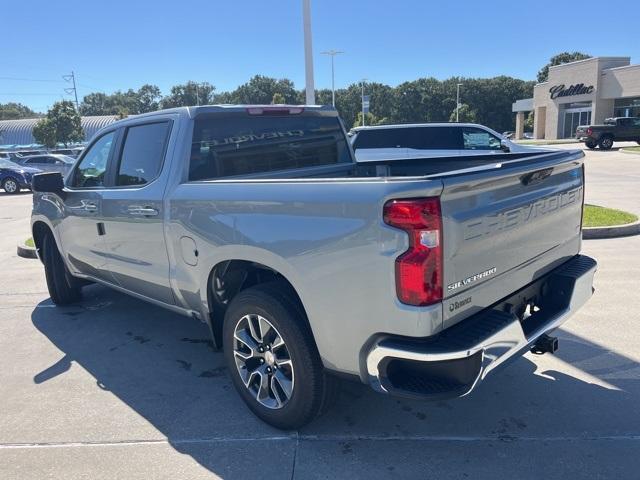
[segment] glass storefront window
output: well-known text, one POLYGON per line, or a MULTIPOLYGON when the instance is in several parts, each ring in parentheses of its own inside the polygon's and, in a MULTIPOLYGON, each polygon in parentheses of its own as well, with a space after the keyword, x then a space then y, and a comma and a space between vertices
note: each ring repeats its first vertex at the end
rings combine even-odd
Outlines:
POLYGON ((640 97, 632 97, 626 98, 616 99, 614 103, 614 117, 640 117, 640 97))
POLYGON ((574 138, 577 127, 581 125, 589 125, 591 122, 591 102, 583 102, 577 103, 567 104, 561 115, 562 122, 561 138, 574 138))

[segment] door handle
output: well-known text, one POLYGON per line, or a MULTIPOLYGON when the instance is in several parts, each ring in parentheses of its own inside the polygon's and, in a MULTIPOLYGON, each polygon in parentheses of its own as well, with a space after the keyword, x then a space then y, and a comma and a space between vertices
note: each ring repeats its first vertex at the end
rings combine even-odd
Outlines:
POLYGON ((135 216, 143 216, 148 217, 157 216, 160 212, 156 209, 151 207, 131 206, 127 210, 130 215, 135 216))
POLYGON ((87 212, 92 213, 97 211, 97 206, 95 203, 91 202, 84 202, 83 205, 83 210, 87 212))

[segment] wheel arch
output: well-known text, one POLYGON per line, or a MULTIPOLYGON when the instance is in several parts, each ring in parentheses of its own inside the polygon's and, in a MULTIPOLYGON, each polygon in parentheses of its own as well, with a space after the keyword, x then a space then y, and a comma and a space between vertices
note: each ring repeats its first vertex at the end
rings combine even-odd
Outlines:
POLYGON ((45 222, 41 220, 36 220, 32 225, 32 235, 38 256, 41 262, 43 261, 41 254, 42 244, 43 246, 44 237, 48 234, 53 235, 55 241, 55 236, 51 227, 45 222))
POLYGON ((313 332, 302 297, 291 279, 291 272, 283 273, 281 268, 272 266, 258 261, 240 258, 230 258, 217 262, 209 271, 206 287, 206 301, 208 308, 208 319, 216 346, 222 347, 222 327, 227 306, 240 292, 254 286, 267 283, 278 282, 283 286, 283 293, 288 295, 300 310, 302 319, 313 336, 313 332))

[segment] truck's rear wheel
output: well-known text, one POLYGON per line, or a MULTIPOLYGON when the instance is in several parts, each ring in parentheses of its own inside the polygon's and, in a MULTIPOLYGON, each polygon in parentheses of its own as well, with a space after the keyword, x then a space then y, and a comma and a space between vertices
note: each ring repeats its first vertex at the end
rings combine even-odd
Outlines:
POLYGON ((590 138, 588 138, 585 142, 586 147, 590 149, 594 149, 597 147, 597 143, 594 139, 590 138))
POLYGON ((282 429, 293 429, 303 426, 317 416, 335 392, 334 380, 325 373, 321 360, 302 312, 296 301, 287 294, 285 286, 275 282, 252 287, 239 293, 231 302, 226 312, 223 329, 224 349, 229 372, 235 387, 242 398, 255 415, 270 425, 282 429))
POLYGON ((604 135, 599 141, 599 147, 604 150, 609 150, 612 148, 613 144, 613 137, 609 135, 604 135))
POLYGON ((42 256, 45 270, 45 274, 47 286, 51 299, 56 305, 63 305, 75 302, 79 300, 81 296, 81 291, 80 287, 72 286, 72 281, 53 237, 50 232, 43 237, 42 256))

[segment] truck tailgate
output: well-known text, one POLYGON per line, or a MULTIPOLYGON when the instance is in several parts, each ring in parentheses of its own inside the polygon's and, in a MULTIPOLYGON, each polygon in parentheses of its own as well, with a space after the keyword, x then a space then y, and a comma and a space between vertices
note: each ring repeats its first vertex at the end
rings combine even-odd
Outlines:
POLYGON ((443 222, 443 298, 443 328, 450 326, 507 296, 576 255, 580 251, 583 196, 583 153, 578 150, 552 153, 505 163, 500 168, 442 177, 444 187, 441 198, 443 222))

